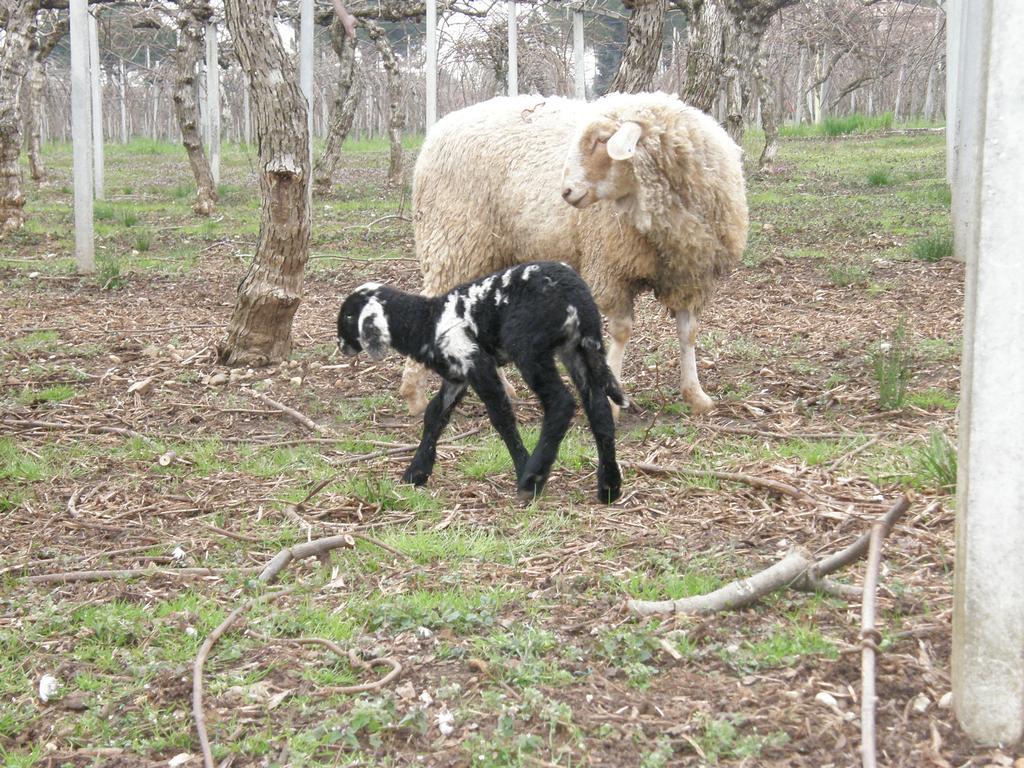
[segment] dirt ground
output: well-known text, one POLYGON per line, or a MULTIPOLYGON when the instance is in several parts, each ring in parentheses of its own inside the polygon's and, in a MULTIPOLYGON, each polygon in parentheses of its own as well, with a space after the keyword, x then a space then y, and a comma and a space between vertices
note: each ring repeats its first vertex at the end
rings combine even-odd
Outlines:
MULTIPOLYGON (((747 609, 705 617, 636 618, 623 609, 626 597, 682 596, 761 570, 798 545, 821 557, 851 543, 904 492, 913 504, 885 544, 880 593, 877 732, 880 764, 892 766, 1022 765, 1015 753, 977 748, 960 732, 949 705, 954 498, 927 473, 927 441, 944 434, 954 439, 963 268, 949 258, 932 263, 904 255, 915 236, 891 220, 832 227, 826 218, 789 209, 767 193, 784 187, 825 205, 866 192, 846 175, 817 166, 828 146, 801 150, 791 141, 793 159, 774 176, 751 180, 755 250, 723 285, 704 317, 699 358, 702 382, 719 404, 709 417, 693 417, 678 405, 676 347, 665 312, 649 297, 641 299, 623 380, 634 405, 618 422, 621 461, 750 475, 801 489, 800 497, 712 477, 625 471, 624 498, 607 508, 593 500, 593 449, 579 422, 541 500, 521 506, 480 403, 470 397, 455 418, 428 489, 413 492, 397 483, 420 426, 396 398, 401 360, 340 359, 333 350, 335 312, 346 292, 367 278, 418 287, 407 220, 339 232, 334 243, 319 242, 295 325, 293 359, 274 369, 229 372, 216 366, 212 349, 225 333, 247 236, 228 233, 177 243, 196 253, 189 270, 131 269, 116 289, 45 266, 65 256, 55 229, 23 236, 0 265, 2 540, 0 751, 11 765, 165 765, 177 754, 200 766, 191 707, 191 663, 206 634, 258 590, 251 578, 279 549, 311 538, 346 533, 371 537, 335 554, 332 572, 310 559, 292 563, 280 581, 296 590, 268 605, 253 605, 213 649, 205 671, 206 714, 217 757, 230 765, 641 765, 846 766, 860 763, 860 605, 829 596, 783 591, 747 609), (883 411, 872 357, 885 343, 909 349, 912 397, 883 411), (316 635, 402 665, 402 677, 366 694, 338 693, 335 686, 380 678, 388 664, 367 670, 298 640, 316 635), (395 252, 380 261, 346 256, 348 240, 395 252), (43 673, 56 676, 62 692, 46 704, 36 690, 43 673), (60 583, 52 573, 146 569, 60 583), (268 404, 260 395, 288 405, 316 423, 317 433, 268 404), (908 340, 892 336, 902 317, 908 340), (323 480, 327 486, 296 507, 323 480), (451 713, 454 731, 439 730, 451 713)), ((525 426, 539 423, 539 410, 520 385, 517 415, 525 426)), ((836 575, 846 584, 861 584, 863 561, 836 575)), ((940 176, 941 154, 929 143, 931 178, 940 176)), ((890 198, 870 213, 903 205, 890 198)))

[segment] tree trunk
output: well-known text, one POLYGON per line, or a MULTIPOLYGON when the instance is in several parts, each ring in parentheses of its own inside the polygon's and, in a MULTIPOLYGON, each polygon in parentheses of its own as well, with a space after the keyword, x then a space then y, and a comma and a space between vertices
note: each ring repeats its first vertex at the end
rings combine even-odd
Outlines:
POLYGON ((779 146, 779 136, 777 106, 775 99, 769 94, 769 84, 767 74, 767 62, 764 56, 759 56, 755 69, 755 76, 759 85, 759 89, 761 120, 765 136, 765 145, 759 159, 759 171, 766 172, 772 169, 779 146))
POLYGON ((685 81, 680 94, 683 101, 709 114, 713 112, 718 96, 724 58, 724 36, 725 14, 719 0, 700 0, 687 7, 689 22, 687 33, 688 38, 685 81))
POLYGON ((799 125, 803 122, 806 99, 804 88, 806 68, 807 50, 806 46, 800 44, 799 53, 798 73, 796 91, 794 98, 795 119, 795 123, 799 125))
POLYGON ((290 352, 292 322, 302 296, 303 271, 308 257, 310 221, 307 187, 310 176, 306 102, 299 88, 297 68, 282 44, 274 18, 275 0, 224 0, 225 14, 238 58, 250 84, 259 153, 258 164, 262 202, 260 231, 253 260, 238 289, 237 301, 225 339, 218 344, 218 358, 227 365, 265 365, 283 360, 290 352))
POLYGON ((368 20, 364 20, 370 37, 374 42, 382 61, 386 76, 386 88, 388 99, 387 129, 390 146, 390 157, 388 177, 388 187, 398 188, 402 182, 402 133, 405 126, 405 118, 401 110, 401 75, 398 61, 381 27, 368 20))
POLYGON ((353 124, 363 85, 357 68, 355 54, 358 40, 355 35, 349 35, 342 21, 337 18, 331 24, 329 30, 332 47, 339 58, 340 69, 337 84, 338 88, 324 145, 321 155, 315 166, 314 177, 315 191, 319 194, 326 194, 330 190, 341 153, 341 148, 353 124))
MULTIPOLYGON (((41 155, 41 132, 43 91, 45 83, 45 76, 43 63, 34 49, 31 53, 27 64, 25 98, 24 121, 26 133, 26 146, 31 178, 38 183, 45 180, 45 168, 41 155)), ((32 47, 37 49, 36 43, 32 47)))
POLYGON ((0 45, 0 237, 23 226, 25 199, 21 189, 22 176, 19 160, 22 142, 20 95, 23 80, 26 74, 30 47, 34 34, 34 19, 39 3, 35 0, 20 2, 16 0, 0 0, 0 17, 6 17, 5 35, 0 45))
POLYGON ((207 20, 213 15, 207 0, 181 3, 178 18, 178 43, 175 56, 176 72, 173 94, 176 115, 185 147, 197 186, 197 194, 193 209, 199 215, 208 216, 213 212, 217 199, 217 193, 199 129, 198 103, 196 97, 196 68, 202 52, 202 34, 207 20))
POLYGON ((636 93, 650 89, 657 74, 662 51, 662 36, 667 6, 666 0, 624 0, 624 4, 631 12, 627 25, 627 39, 617 71, 609 87, 609 92, 636 93))

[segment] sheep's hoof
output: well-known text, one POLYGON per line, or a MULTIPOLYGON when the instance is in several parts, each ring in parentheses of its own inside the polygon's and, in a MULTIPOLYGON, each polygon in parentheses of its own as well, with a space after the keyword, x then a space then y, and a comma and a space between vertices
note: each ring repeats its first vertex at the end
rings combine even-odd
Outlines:
POLYGON ((517 496, 519 500, 527 502, 532 501, 540 495, 547 478, 537 474, 532 474, 521 478, 518 484, 518 489, 517 496))
POLYGON ((713 410, 716 402, 700 389, 695 389, 688 390, 683 393, 685 401, 687 402, 693 415, 703 415, 708 413, 713 410))

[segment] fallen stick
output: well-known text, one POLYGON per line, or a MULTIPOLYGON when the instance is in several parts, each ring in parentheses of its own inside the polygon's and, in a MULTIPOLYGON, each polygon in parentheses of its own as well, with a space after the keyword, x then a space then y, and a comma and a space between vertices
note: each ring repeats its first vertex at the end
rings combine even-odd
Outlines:
POLYGON ((863 587, 861 640, 862 648, 861 739, 861 752, 863 768, 877 768, 875 715, 877 698, 875 687, 875 666, 876 652, 881 638, 875 626, 875 611, 876 593, 881 560, 882 543, 889 530, 883 522, 875 522, 870 533, 869 551, 863 587))
POLYGON ((152 438, 129 428, 92 424, 80 424, 9 418, 4 418, 3 423, 8 425, 36 429, 44 429, 68 431, 83 431, 87 433, 97 433, 112 434, 126 437, 137 438, 153 443, 152 438))
POLYGON ((373 682, 344 686, 330 686, 324 691, 331 694, 351 694, 381 689, 402 674, 403 670, 401 663, 391 657, 382 657, 366 661, 361 660, 353 649, 346 651, 332 641, 324 638, 303 638, 290 641, 299 644, 317 644, 325 646, 340 657, 347 660, 351 666, 369 671, 373 666, 386 665, 392 668, 383 678, 373 682))
POLYGON ((243 612, 261 602, 270 603, 292 592, 295 588, 286 588, 270 595, 256 597, 233 610, 223 622, 213 630, 201 646, 193 665, 193 686, 192 705, 194 718, 204 762, 204 768, 216 768, 205 724, 205 717, 203 707, 202 673, 206 658, 217 641, 231 626, 243 612))
MULTIPOLYGON (((848 598, 853 592, 860 593, 855 588, 836 584, 825 577, 862 557, 867 549, 871 536, 870 532, 860 537, 852 544, 839 552, 814 563, 807 551, 801 548, 794 548, 779 562, 752 576, 732 582, 711 593, 664 601, 629 600, 626 605, 629 610, 640 615, 675 613, 703 615, 744 607, 779 589, 790 588, 805 591, 823 590, 848 598)), ((909 507, 909 500, 904 496, 895 502, 888 512, 875 524, 888 533, 909 507)))
POLYGON ((315 432, 326 433, 326 430, 308 417, 291 407, 277 401, 262 393, 252 389, 245 389, 245 391, 257 399, 288 416, 300 424, 315 432))
POLYGON ((629 467, 648 474, 677 475, 692 477, 702 477, 707 476, 726 481, 736 482, 777 492, 799 500, 809 501, 813 503, 817 501, 811 495, 800 489, 783 482, 765 478, 760 478, 746 474, 711 470, 701 470, 689 468, 671 467, 645 462, 634 462, 624 461, 619 464, 625 467, 629 467))
POLYGON ((95 581, 149 577, 158 575, 187 578, 209 576, 221 576, 232 573, 244 573, 257 571, 258 566, 227 569, 215 569, 198 567, 188 568, 145 568, 106 570, 76 571, 36 575, 21 577, 21 580, 30 583, 66 583, 84 581, 95 581))

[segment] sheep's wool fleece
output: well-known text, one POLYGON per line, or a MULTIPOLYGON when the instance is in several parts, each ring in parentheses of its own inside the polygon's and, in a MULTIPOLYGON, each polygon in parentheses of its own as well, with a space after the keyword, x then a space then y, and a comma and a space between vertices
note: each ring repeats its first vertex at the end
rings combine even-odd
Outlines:
POLYGON ((635 295, 648 288, 673 312, 685 309, 698 313, 716 282, 736 267, 746 243, 748 218, 740 149, 711 117, 665 93, 612 94, 589 104, 556 97, 525 96, 496 98, 447 115, 430 130, 416 163, 413 196, 416 247, 424 277, 424 292, 435 296, 462 282, 517 263, 539 260, 562 260, 576 269, 588 283, 602 312, 613 317, 629 315, 635 295), (579 210, 561 200, 562 171, 572 141, 582 123, 602 118, 616 126, 628 120, 645 128, 632 163, 639 193, 620 203, 603 200, 579 210))

